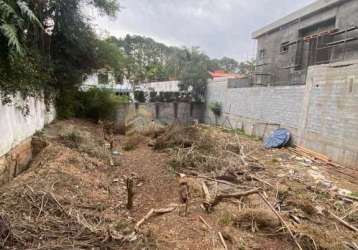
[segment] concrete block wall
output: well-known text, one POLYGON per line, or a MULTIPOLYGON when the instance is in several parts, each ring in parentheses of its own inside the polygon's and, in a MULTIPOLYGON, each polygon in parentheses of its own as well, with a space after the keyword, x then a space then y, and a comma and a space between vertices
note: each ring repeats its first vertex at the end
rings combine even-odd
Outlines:
POLYGON ((348 166, 358 167, 358 61, 328 65, 311 67, 308 72, 307 81, 307 90, 305 94, 303 115, 301 119, 300 128, 300 136, 299 140, 300 144, 328 156, 333 160, 348 166))
POLYGON ((48 111, 45 104, 42 100, 34 98, 28 98, 26 102, 29 108, 29 113, 25 116, 19 107, 24 106, 24 101, 20 98, 14 98, 12 104, 4 105, 0 104, 0 132, 1 136, 0 145, 0 185, 4 184, 22 172, 26 167, 32 157, 32 151, 31 138, 36 131, 40 130, 47 124, 55 119, 55 111, 52 106, 48 111))
MULTIPOLYGON (((300 116, 302 111, 301 106, 303 101, 305 86, 265 87, 237 88, 227 88, 227 82, 222 82, 210 81, 208 85, 207 98, 208 105, 214 102, 218 102, 222 104, 223 108, 223 114, 219 122, 228 126, 235 128, 243 129, 247 134, 264 137, 274 129, 283 126, 291 129, 294 134, 297 134, 297 130, 300 116)), ((209 108, 206 110, 206 122, 212 122, 215 120, 213 115, 209 108)))
POLYGON ((226 82, 210 81, 208 85, 207 98, 207 106, 205 118, 206 123, 213 123, 215 119, 209 107, 210 103, 219 102, 223 105, 223 114, 219 121, 223 126, 242 129, 248 134, 263 137, 267 136, 273 130, 280 127, 288 128, 292 132, 294 143, 328 156, 332 160, 346 166, 358 167, 358 61, 347 62, 309 67, 306 86, 260 87, 229 89, 226 82))

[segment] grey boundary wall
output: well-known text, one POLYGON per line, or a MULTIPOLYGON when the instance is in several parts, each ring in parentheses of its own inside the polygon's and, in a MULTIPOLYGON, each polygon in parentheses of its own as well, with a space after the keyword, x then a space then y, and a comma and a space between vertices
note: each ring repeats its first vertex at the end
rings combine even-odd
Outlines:
POLYGON ((201 103, 173 102, 169 103, 165 102, 158 102, 156 103, 135 103, 127 104, 120 106, 117 113, 117 117, 116 122, 118 127, 125 127, 130 126, 131 123, 141 124, 144 126, 149 123, 153 121, 157 121, 161 123, 170 125, 174 123, 187 124, 192 124, 196 120, 199 122, 204 122, 205 105, 201 103))
POLYGON ((210 103, 219 102, 223 104, 223 114, 219 122, 227 127, 243 129, 246 134, 265 137, 275 129, 281 127, 287 128, 293 133, 293 143, 307 148, 328 156, 332 160, 346 166, 358 168, 358 61, 347 62, 309 67, 305 86, 256 87, 246 88, 228 88, 227 81, 210 81, 208 85, 207 98, 207 105, 205 119, 205 123, 214 123, 215 119, 209 107, 210 103))

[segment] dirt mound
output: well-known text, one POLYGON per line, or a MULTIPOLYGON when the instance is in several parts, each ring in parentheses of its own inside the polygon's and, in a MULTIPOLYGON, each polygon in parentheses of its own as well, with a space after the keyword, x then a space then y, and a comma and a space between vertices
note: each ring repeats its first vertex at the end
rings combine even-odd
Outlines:
POLYGON ((72 149, 89 154, 93 157, 105 159, 109 160, 109 155, 110 153, 108 149, 109 147, 108 143, 105 141, 104 136, 92 133, 86 129, 76 127, 72 126, 64 127, 59 131, 59 141, 66 146, 72 149))

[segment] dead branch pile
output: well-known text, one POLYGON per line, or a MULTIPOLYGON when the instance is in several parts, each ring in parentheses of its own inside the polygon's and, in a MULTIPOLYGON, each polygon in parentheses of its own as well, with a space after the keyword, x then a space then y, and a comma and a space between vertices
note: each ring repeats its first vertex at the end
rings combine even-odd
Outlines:
POLYGON ((158 137, 154 145, 154 149, 163 149, 175 147, 188 148, 192 146, 196 140, 198 140, 200 136, 200 131, 195 127, 187 127, 178 125, 175 125, 167 127, 163 134, 158 137))
MULTIPOLYGON (((1 233, 0 246, 22 249, 85 249, 95 247, 104 247, 108 249, 117 249, 127 241, 134 240, 136 236, 131 234, 131 230, 127 229, 123 233, 123 227, 118 228, 119 221, 115 220, 113 205, 106 196, 96 198, 92 195, 97 196, 105 192, 107 188, 103 184, 98 172, 99 181, 95 182, 86 177, 86 167, 80 165, 86 162, 77 152, 57 145, 49 145, 38 157, 33 166, 34 170, 20 176, 18 180, 5 188, 0 198, 0 229, 1 233), (52 155, 51 160, 43 159, 48 155, 52 155), (71 164, 75 156, 78 161, 71 164)), ((126 221, 120 221, 121 225, 126 221)))
POLYGON ((34 160, 27 171, 5 186, 1 187, 0 196, 0 249, 92 249, 96 248, 107 249, 119 249, 130 246, 131 249, 136 249, 137 244, 146 244, 146 237, 134 232, 134 224, 125 216, 121 215, 121 208, 125 209, 125 202, 126 192, 125 187, 119 184, 113 185, 112 169, 107 162, 107 158, 95 157, 99 154, 92 154, 98 147, 102 147, 103 139, 91 140, 96 136, 92 133, 83 137, 83 131, 77 139, 77 132, 73 135, 69 132, 53 138, 43 138, 49 141, 48 145, 34 160))
POLYGON ((237 154, 240 152, 239 144, 231 142, 229 144, 226 139, 213 136, 213 132, 210 128, 194 127, 172 126, 167 129, 164 134, 158 137, 154 145, 154 149, 171 149, 175 151, 174 156, 171 161, 171 166, 177 171, 183 171, 220 172, 221 169, 234 168, 238 168, 237 154))
MULTIPOLYGON (((291 173, 285 168, 273 167, 268 164, 276 164, 271 155, 270 162, 259 159, 263 156, 258 154, 273 154, 258 147, 254 148, 246 145, 239 136, 233 133, 228 134, 216 128, 200 127, 176 127, 172 130, 167 131, 157 139, 157 149, 170 148, 172 153, 171 165, 181 178, 189 178, 197 182, 201 188, 202 194, 201 199, 203 208, 209 213, 218 213, 218 210, 226 209, 229 203, 237 204, 236 211, 232 213, 233 222, 231 224, 238 228, 247 232, 269 234, 290 243, 298 249, 355 249, 357 239, 355 234, 357 229, 358 221, 352 214, 356 212, 353 198, 350 203, 332 203, 332 199, 338 199, 335 194, 322 190, 317 189, 314 179, 298 176, 291 177, 295 172, 291 173), (333 214, 330 210, 336 211, 339 215, 333 214), (283 172, 279 178, 278 171, 283 172), (331 237, 335 242, 327 240, 331 237)), ((286 161, 292 164, 294 157, 288 156, 286 161)))
POLYGON ((52 193, 43 191, 35 191, 29 186, 1 196, 3 205, 7 209, 2 211, 2 215, 10 222, 10 227, 5 238, 2 238, 2 245, 14 247, 15 245, 19 249, 61 249, 97 247, 103 247, 114 248, 122 244, 126 237, 114 229, 109 227, 105 219, 95 213, 85 213, 73 205, 69 207, 62 204, 60 200, 52 193))

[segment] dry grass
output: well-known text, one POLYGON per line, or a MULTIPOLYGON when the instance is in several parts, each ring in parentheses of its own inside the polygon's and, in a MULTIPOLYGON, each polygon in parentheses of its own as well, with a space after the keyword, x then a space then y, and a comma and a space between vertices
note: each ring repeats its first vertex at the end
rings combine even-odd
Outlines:
POLYGON ((59 141, 66 146, 72 149, 74 149, 87 154, 94 157, 108 160, 110 156, 110 151, 109 153, 108 147, 104 138, 99 135, 95 134, 83 129, 79 129, 72 126, 68 127, 69 128, 64 128, 60 133, 59 141))
POLYGON ((175 125, 167 128, 165 132, 155 140, 154 148, 157 150, 169 149, 173 151, 173 156, 170 162, 171 167, 184 172, 187 170, 192 171, 213 172, 219 172, 223 167, 228 168, 237 165, 237 159, 234 160, 240 150, 238 144, 232 141, 228 144, 226 138, 220 138, 215 136, 214 130, 210 128, 190 126, 188 127, 175 125))
POLYGON ((146 142, 146 138, 142 135, 137 133, 130 135, 126 137, 123 143, 123 150, 128 151, 130 151, 136 149, 141 143, 145 143, 146 142))
POLYGON ((101 147, 102 139, 94 140, 97 135, 94 131, 87 131, 85 127, 76 127, 65 133, 59 132, 59 136, 55 138, 52 134, 45 149, 36 156, 28 171, 18 177, 7 185, 1 187, 0 196, 0 249, 105 249, 140 249, 153 244, 146 236, 134 233, 132 223, 127 217, 120 215, 120 207, 126 205, 121 203, 125 194, 125 188, 118 185, 113 185, 111 175, 113 171, 102 157, 96 158, 100 154, 90 153, 101 147), (111 196, 113 191, 116 196, 111 196))
POLYGON ((272 213, 272 211, 265 209, 250 209, 250 208, 242 211, 238 214, 234 220, 235 220, 235 225, 246 230, 270 232, 276 232, 278 231, 280 227, 280 223, 276 216, 272 213))
POLYGON ((298 225, 295 230, 299 237, 299 241, 301 245, 304 249, 310 250, 323 249, 336 250, 347 249, 342 243, 342 242, 338 240, 337 234, 331 231, 328 231, 322 228, 319 228, 315 225, 311 225, 305 224, 303 225, 298 225))

